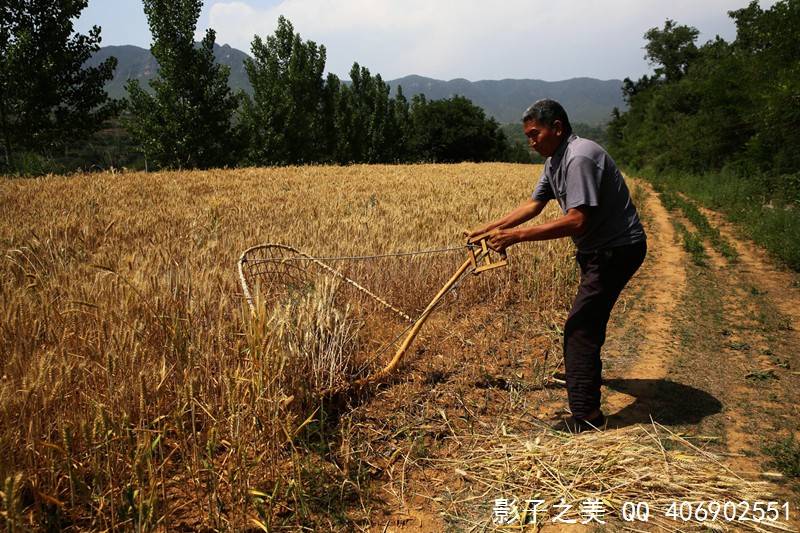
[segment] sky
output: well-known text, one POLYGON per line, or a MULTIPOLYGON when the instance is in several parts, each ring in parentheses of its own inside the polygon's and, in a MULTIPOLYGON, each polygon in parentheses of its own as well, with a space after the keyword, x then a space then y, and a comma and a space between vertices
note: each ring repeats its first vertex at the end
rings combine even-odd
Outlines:
MULTIPOLYGON (((197 29, 198 41, 209 27, 216 30, 218 44, 228 44, 249 54, 253 35, 267 36, 274 31, 279 15, 287 16, 303 39, 326 45, 328 70, 345 79, 354 61, 389 80, 412 74, 441 79, 465 78, 473 81, 485 79, 532 78, 553 81, 583 76, 605 79, 637 78, 653 70, 644 59, 644 33, 669 18, 700 29, 700 43, 719 35, 729 41, 735 36, 735 26, 726 12, 746 6, 750 0, 502 0, 496 3, 485 0, 205 0, 197 29)), ((74 27, 84 33, 94 24, 102 27, 102 46, 128 44, 149 48, 150 36, 141 0, 91 0, 74 27)), ((770 7, 776 0, 759 0, 762 9, 770 7)))

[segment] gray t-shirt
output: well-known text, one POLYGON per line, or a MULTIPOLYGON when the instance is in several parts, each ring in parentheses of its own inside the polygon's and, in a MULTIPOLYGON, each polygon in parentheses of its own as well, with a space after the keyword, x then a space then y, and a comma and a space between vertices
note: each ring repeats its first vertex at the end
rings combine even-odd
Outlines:
POLYGON ((545 200, 556 199, 565 215, 569 209, 581 206, 590 206, 586 231, 581 236, 572 238, 580 252, 587 252, 640 242, 647 239, 623 177, 610 155, 597 143, 572 134, 545 163, 543 173, 532 195, 534 200, 545 200))

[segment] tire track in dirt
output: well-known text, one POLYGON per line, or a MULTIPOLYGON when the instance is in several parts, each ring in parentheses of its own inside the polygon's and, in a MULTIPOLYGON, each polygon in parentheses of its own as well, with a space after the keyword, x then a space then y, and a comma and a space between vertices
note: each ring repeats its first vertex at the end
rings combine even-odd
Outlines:
POLYGON ((733 455, 731 462, 734 467, 758 472, 767 458, 762 449, 764 435, 775 435, 775 428, 787 428, 797 436, 796 420, 800 412, 797 407, 800 378, 785 369, 799 367, 798 349, 800 342, 797 326, 800 322, 800 293, 797 289, 798 275, 781 269, 768 257, 766 252, 750 242, 740 240, 722 214, 697 206, 701 212, 739 254, 739 262, 730 264, 709 246, 707 250, 713 267, 725 290, 722 299, 728 338, 721 351, 732 361, 736 361, 744 380, 748 376, 767 381, 758 387, 743 381, 732 383, 730 389, 731 399, 737 398, 729 413, 730 424, 726 427, 726 440, 729 450, 733 455), (767 305, 778 311, 781 320, 788 320, 787 327, 781 330, 779 338, 770 338, 775 329, 764 323, 765 312, 759 298, 767 305))
MULTIPOLYGON (((610 373, 613 381, 640 380, 625 387, 624 393, 608 391, 605 410, 611 414, 610 428, 645 422, 650 415, 659 422, 658 413, 681 405, 656 385, 664 382, 683 383, 720 405, 721 410, 701 411, 696 421, 681 413, 675 419, 679 425, 688 424, 692 433, 712 430, 712 434, 722 433, 727 451, 725 465, 748 477, 765 479, 760 473, 770 469, 763 447, 765 436, 775 437, 775 428, 789 426, 800 417, 800 378, 776 365, 772 350, 782 355, 792 353, 792 368, 800 368, 800 337, 796 327, 800 319, 800 293, 797 276, 774 266, 760 249, 738 239, 720 215, 706 210, 700 210, 735 247, 742 262, 733 266, 706 242, 709 264, 707 268, 695 267, 679 241, 673 218, 692 229, 691 223, 679 214, 668 212, 655 192, 647 185, 641 184, 649 193, 643 206, 648 218, 646 226, 649 242, 648 259, 632 285, 634 305, 610 332, 611 344, 620 352, 633 351, 634 360, 624 361, 610 373), (768 303, 790 319, 789 342, 775 342, 775 329, 765 325, 759 294, 767 295, 768 303), (761 376, 773 371, 780 375, 780 380, 761 382, 747 376, 761 376), (692 344, 691 330, 703 337, 703 342, 692 344), (638 344, 631 343, 632 331, 640 337, 638 344), (711 301, 717 309, 703 308, 711 301), (697 314, 716 315, 713 320, 697 314)), ((784 485, 774 484, 773 494, 782 501, 792 502, 794 509, 790 527, 796 527, 796 497, 784 485)))
MULTIPOLYGON (((683 350, 688 357, 677 361, 668 374, 676 379, 694 385, 721 402, 721 411, 695 425, 690 431, 722 436, 724 463, 735 472, 750 478, 774 481, 773 476, 762 474, 774 468, 764 446, 794 432, 797 436, 798 402, 800 398, 800 378, 787 368, 800 366, 800 339, 795 328, 782 327, 783 320, 789 314, 789 326, 793 325, 798 311, 796 295, 787 294, 785 289, 797 287, 796 276, 777 267, 754 244, 738 239, 721 215, 701 208, 701 212, 741 256, 739 262, 731 262, 714 249, 708 238, 703 242, 708 263, 702 268, 687 262, 688 288, 683 304, 688 317, 695 317, 695 321, 677 322, 676 333, 682 337, 683 350)), ((797 496, 783 483, 772 483, 773 498, 791 503, 794 510, 788 525, 797 529, 797 496)), ((699 234, 691 222, 679 213, 669 213, 692 233, 699 234)))
POLYGON ((706 217, 734 247, 740 256, 741 265, 737 270, 743 275, 748 276, 754 285, 767 293, 772 304, 785 316, 791 321, 792 331, 795 337, 800 329, 800 277, 795 273, 787 271, 778 267, 765 251, 750 242, 744 241, 735 234, 732 226, 720 213, 698 206, 698 208, 706 217))
MULTIPOLYGON (((742 406, 755 404, 760 402, 755 393, 744 381, 754 363, 762 367, 769 366, 769 361, 762 358, 755 360, 745 353, 744 348, 750 349, 751 345, 764 345, 766 341, 758 331, 758 327, 753 318, 755 312, 748 298, 739 272, 706 240, 704 244, 709 263, 709 272, 720 289, 719 300, 724 328, 716 333, 721 336, 718 351, 718 358, 725 361, 726 393, 722 399, 725 437, 725 445, 729 454, 727 464, 736 471, 757 473, 761 467, 755 456, 759 447, 753 440, 754 434, 754 422, 742 406)), ((686 217, 679 216, 679 220, 691 232, 697 233, 697 229, 686 217)))
POLYGON ((636 308, 628 312, 622 325, 612 328, 609 337, 622 340, 633 328, 641 338, 635 360, 621 372, 613 372, 611 378, 625 380, 624 390, 606 390, 604 410, 614 418, 609 423, 610 427, 627 425, 648 420, 656 401, 657 388, 653 386, 653 380, 665 379, 670 364, 679 346, 673 335, 673 322, 677 309, 686 290, 686 254, 677 243, 676 234, 667 211, 652 188, 641 180, 633 180, 646 191, 643 210, 647 215, 643 220, 648 239, 648 256, 634 279, 640 296, 636 308))

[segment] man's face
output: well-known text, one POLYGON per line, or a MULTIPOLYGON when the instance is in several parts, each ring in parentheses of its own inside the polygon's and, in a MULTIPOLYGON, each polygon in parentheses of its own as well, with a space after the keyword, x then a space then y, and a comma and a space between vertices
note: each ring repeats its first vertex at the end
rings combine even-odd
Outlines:
POLYGON ((563 129, 561 121, 555 120, 552 127, 545 125, 534 119, 524 122, 523 127, 526 136, 530 147, 535 150, 544 157, 549 157, 553 155, 561 143, 563 136, 563 129))

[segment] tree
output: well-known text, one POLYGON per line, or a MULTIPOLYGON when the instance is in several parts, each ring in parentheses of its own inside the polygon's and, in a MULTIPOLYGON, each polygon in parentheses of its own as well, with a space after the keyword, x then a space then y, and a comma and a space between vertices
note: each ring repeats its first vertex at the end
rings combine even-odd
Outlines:
POLYGON ((685 75, 690 64, 698 56, 698 50, 695 43, 700 31, 693 27, 682 25, 677 25, 674 20, 667 19, 662 30, 652 28, 646 32, 644 36, 648 42, 645 47, 646 53, 645 57, 655 68, 656 77, 661 77, 668 82, 676 81, 685 75))
POLYGON ((422 95, 417 95, 412 99, 411 110, 411 119, 413 126, 411 145, 412 154, 416 160, 433 162, 488 161, 505 159, 509 150, 507 139, 495 120, 491 118, 487 119, 483 110, 464 97, 458 96, 448 99, 429 101, 422 95))
POLYGON ((630 105, 633 98, 638 94, 657 84, 659 80, 657 76, 651 76, 645 75, 635 82, 628 77, 623 80, 622 90, 623 98, 628 105, 630 105))
POLYGON ((110 100, 104 90, 104 83, 113 77, 116 59, 110 58, 97 67, 83 68, 84 62, 99 49, 101 28, 94 25, 87 35, 73 32, 73 22, 87 5, 88 0, 6 0, 0 10, 0 126, 3 138, 4 162, 9 167, 14 167, 14 152, 27 151, 47 153, 60 149, 97 131, 106 120, 118 112, 119 104, 110 100))
POLYGON ((694 43, 698 30, 667 20, 662 31, 654 28, 647 32, 647 56, 656 67, 654 76, 645 76, 635 83, 626 78, 622 90, 629 107, 627 112, 615 114, 609 127, 612 151, 619 160, 635 167, 650 166, 658 170, 686 170, 700 172, 730 168, 745 173, 795 173, 800 167, 800 142, 796 132, 800 115, 800 0, 781 0, 765 11, 754 0, 745 8, 729 12, 737 27, 736 39, 729 43, 718 37, 697 48, 694 43))
POLYGON ((400 162, 407 161, 410 155, 410 149, 409 145, 412 132, 411 126, 410 105, 403 92, 402 87, 398 85, 395 96, 390 102, 391 111, 389 119, 389 125, 387 129, 387 150, 388 160, 394 162, 400 162))
POLYGON ((324 86, 321 108, 321 119, 320 123, 321 133, 319 141, 319 146, 320 162, 329 163, 340 161, 339 154, 339 148, 344 140, 337 133, 337 110, 340 106, 341 92, 341 82, 335 74, 329 73, 326 79, 324 86))
POLYGON ((800 122, 800 0, 785 0, 775 3, 769 10, 763 10, 755 0, 746 7, 729 13, 736 23, 737 37, 732 46, 733 54, 741 64, 737 74, 747 84, 747 111, 744 115, 745 119, 756 131, 747 141, 747 154, 754 161, 771 161, 776 172, 797 172, 800 167, 800 140, 797 134, 797 126, 800 122))
MULTIPOLYGON (((324 101, 331 105, 335 95, 326 92, 322 76, 325 68, 326 50, 312 41, 304 42, 288 20, 281 15, 275 33, 264 40, 256 35, 251 45, 252 59, 245 60, 245 67, 254 92, 252 101, 247 101, 245 108, 245 122, 250 141, 248 159, 253 164, 295 164, 326 160, 330 154, 321 153, 319 148, 325 144, 321 107, 324 101)), ((337 81, 331 80, 331 89, 338 89, 337 81)))
POLYGON ((228 85, 229 68, 214 61, 215 31, 209 28, 198 47, 194 41, 196 25, 202 6, 202 0, 144 0, 144 6, 153 40, 151 51, 159 65, 159 75, 150 83, 154 91, 153 97, 140 87, 138 80, 130 80, 126 86, 129 96, 131 118, 128 127, 143 151, 147 160, 160 168, 205 168, 223 166, 237 161, 238 131, 233 122, 233 115, 239 103, 239 97, 233 94, 228 85))
POLYGON ((402 108, 404 98, 399 103, 390 98, 390 88, 379 75, 372 76, 368 69, 354 62, 350 72, 351 84, 342 86, 341 105, 337 111, 339 118, 338 123, 343 127, 340 133, 347 136, 350 150, 349 157, 344 162, 358 162, 377 163, 395 162, 403 149, 393 144, 401 141, 397 129, 402 127, 395 122, 402 119, 404 113, 402 108))

